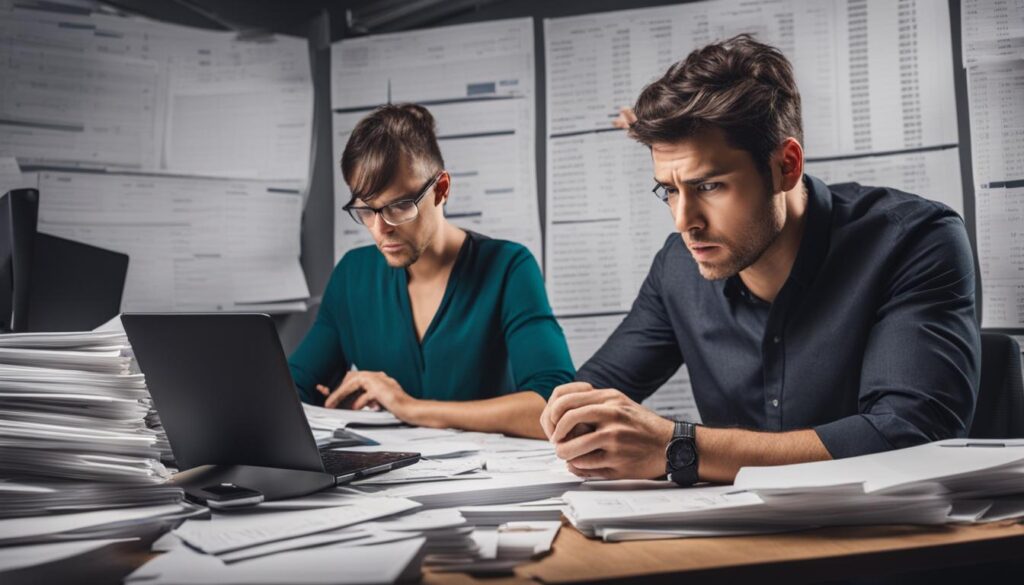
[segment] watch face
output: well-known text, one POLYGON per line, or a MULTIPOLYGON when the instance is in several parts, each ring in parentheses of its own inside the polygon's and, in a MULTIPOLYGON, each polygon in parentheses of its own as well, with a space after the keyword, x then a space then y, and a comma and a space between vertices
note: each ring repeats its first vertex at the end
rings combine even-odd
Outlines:
POLYGON ((669 462, 673 469, 682 469, 694 464, 696 460, 695 453, 695 447, 692 440, 683 438, 684 439, 674 439, 670 445, 668 452, 669 462))

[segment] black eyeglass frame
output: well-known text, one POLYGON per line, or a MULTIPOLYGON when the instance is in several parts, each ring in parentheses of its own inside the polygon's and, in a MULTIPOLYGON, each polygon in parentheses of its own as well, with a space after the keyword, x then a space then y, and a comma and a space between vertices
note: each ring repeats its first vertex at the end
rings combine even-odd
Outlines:
POLYGON ((665 185, 657 182, 651 191, 658 200, 667 205, 670 205, 669 200, 671 196, 666 192, 664 198, 659 192, 659 190, 667 190, 669 187, 665 185))
POLYGON ((419 215, 418 205, 429 191, 436 183, 445 171, 441 170, 431 178, 421 190, 413 198, 405 198, 394 201, 377 209, 368 205, 354 206, 355 200, 349 202, 343 208, 355 222, 361 225, 367 225, 364 221, 359 218, 358 213, 355 209, 372 211, 375 215, 379 215, 384 222, 393 227, 414 221, 419 215), (394 223, 385 216, 383 212, 387 209, 397 205, 409 203, 411 202, 416 210, 416 215, 404 221, 398 223, 394 223))

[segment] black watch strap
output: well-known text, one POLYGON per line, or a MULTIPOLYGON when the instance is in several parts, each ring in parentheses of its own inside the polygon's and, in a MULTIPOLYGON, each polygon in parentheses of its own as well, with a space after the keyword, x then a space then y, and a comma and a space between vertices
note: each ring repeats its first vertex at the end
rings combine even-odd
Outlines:
POLYGON ((698 482, 698 460, 696 444, 696 424, 683 421, 676 421, 672 438, 666 449, 666 473, 669 480, 681 486, 689 486, 698 482))

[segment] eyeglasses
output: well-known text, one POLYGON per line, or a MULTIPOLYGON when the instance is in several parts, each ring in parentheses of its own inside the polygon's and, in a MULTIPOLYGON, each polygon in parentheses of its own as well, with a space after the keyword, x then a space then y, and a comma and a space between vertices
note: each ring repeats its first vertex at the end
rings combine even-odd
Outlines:
POLYGON ((413 221, 418 217, 419 210, 418 205, 425 195, 445 171, 439 171, 413 198, 401 199, 390 203, 379 208, 375 208, 368 206, 355 206, 353 201, 342 208, 348 212, 354 221, 363 225, 369 225, 373 222, 376 215, 380 214, 385 223, 392 226, 396 226, 413 221))
POLYGON ((657 183, 652 190, 652 193, 662 202, 671 206, 674 199, 678 198, 678 190, 672 187, 659 183, 657 183))

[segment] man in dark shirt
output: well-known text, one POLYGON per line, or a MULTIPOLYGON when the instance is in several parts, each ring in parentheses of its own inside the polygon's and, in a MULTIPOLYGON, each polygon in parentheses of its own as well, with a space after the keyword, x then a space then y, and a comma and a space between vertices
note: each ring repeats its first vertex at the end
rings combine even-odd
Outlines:
POLYGON ((972 419, 980 368, 980 336, 975 314, 973 260, 962 218, 946 206, 900 191, 848 183, 830 186, 804 173, 800 100, 788 60, 778 51, 742 35, 695 51, 643 90, 634 109, 630 134, 651 149, 657 194, 671 209, 679 234, 672 234, 656 257, 630 312, 600 350, 579 370, 576 382, 556 388, 542 416, 542 426, 571 471, 585 477, 652 478, 666 475, 685 486, 697 481, 731 482, 741 466, 786 464, 855 456, 965 435, 972 419), (638 405, 686 362, 704 427, 666 420, 638 405))

